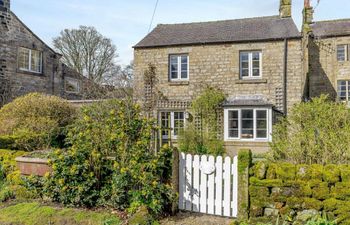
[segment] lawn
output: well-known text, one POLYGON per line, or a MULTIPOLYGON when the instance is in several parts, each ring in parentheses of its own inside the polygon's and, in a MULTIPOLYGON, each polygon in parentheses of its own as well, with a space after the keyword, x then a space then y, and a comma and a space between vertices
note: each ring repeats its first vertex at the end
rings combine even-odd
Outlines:
POLYGON ((22 203, 2 205, 0 203, 0 224, 5 225, 64 225, 117 225, 121 224, 120 219, 116 216, 106 212, 96 212, 84 210, 80 210, 67 208, 61 208, 50 206, 46 206, 36 202, 31 203, 22 203))

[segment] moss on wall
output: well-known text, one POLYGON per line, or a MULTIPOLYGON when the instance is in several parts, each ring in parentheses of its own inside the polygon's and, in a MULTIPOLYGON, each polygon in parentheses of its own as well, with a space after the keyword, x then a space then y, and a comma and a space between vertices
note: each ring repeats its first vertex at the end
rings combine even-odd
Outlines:
POLYGON ((336 218, 339 224, 350 224, 350 166, 346 165, 296 165, 285 163, 273 163, 265 161, 259 161, 250 167, 249 185, 250 207, 250 217, 266 217, 268 212, 272 210, 278 210, 279 214, 295 217, 302 213, 319 211, 324 212, 331 217, 336 218))

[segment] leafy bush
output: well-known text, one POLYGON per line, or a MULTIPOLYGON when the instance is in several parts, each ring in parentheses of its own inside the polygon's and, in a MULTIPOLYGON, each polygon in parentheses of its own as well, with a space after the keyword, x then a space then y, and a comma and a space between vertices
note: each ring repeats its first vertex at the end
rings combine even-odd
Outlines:
POLYGON ((76 115, 76 109, 67 102, 58 97, 35 93, 33 93, 16 99, 12 102, 0 109, 0 146, 3 141, 7 147, 29 150, 47 148, 54 144, 61 144, 64 134, 64 130, 66 126, 72 123, 76 115))
POLYGON ((219 155, 224 153, 223 141, 218 137, 220 132, 220 127, 218 121, 222 113, 219 109, 220 106, 225 99, 225 96, 222 91, 215 89, 216 88, 207 87, 200 96, 199 96, 192 102, 192 106, 191 113, 195 116, 194 121, 188 123, 183 131, 179 134, 179 146, 181 151, 196 154, 210 154, 219 155), (199 127, 195 125, 197 119, 202 126, 199 127))
POLYGON ((87 106, 82 108, 82 115, 69 130, 67 139, 71 146, 67 151, 58 150, 53 153, 51 163, 54 172, 49 176, 44 189, 45 193, 54 200, 69 205, 93 207, 98 203, 102 205, 110 205, 117 208, 130 208, 131 213, 141 205, 146 205, 152 212, 157 213, 165 209, 166 205, 171 201, 171 188, 168 184, 170 172, 171 149, 165 148, 156 155, 150 147, 151 136, 154 123, 141 117, 139 107, 127 101, 110 100, 87 106))
POLYGON ((16 184, 20 183, 19 172, 16 163, 15 158, 21 156, 22 156, 26 153, 23 151, 3 150, 0 149, 0 184, 2 182, 1 181, 16 184))
POLYGON ((272 149, 269 154, 270 158, 277 160, 285 160, 293 163, 308 164, 327 164, 331 163, 336 164, 345 164, 350 162, 350 113, 345 104, 329 101, 327 96, 324 95, 318 98, 314 98, 309 102, 304 102, 294 106, 288 116, 280 121, 273 129, 273 137, 271 145, 272 149))

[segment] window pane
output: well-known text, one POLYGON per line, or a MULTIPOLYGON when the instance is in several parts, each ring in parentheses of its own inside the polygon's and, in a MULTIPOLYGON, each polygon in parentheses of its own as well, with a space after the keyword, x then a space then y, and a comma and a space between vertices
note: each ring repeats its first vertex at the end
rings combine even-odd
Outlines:
POLYGON ((253 76, 256 76, 254 77, 259 76, 260 76, 260 69, 253 69, 253 76))
POLYGON ((65 79, 65 91, 67 92, 71 92, 76 93, 80 92, 80 85, 78 80, 72 79, 65 79))
POLYGON ((170 125, 170 112, 161 112, 161 132, 163 137, 168 137, 169 133, 170 125))
POLYGON ((267 130, 257 130, 257 138, 267 138, 267 130))
POLYGON ((174 136, 177 136, 182 129, 183 131, 184 125, 184 112, 174 112, 174 136))
MULTIPOLYGON (((338 92, 338 96, 341 101, 345 101, 349 100, 347 98, 347 90, 350 94, 350 87, 349 89, 350 82, 342 80, 343 81, 338 81, 338 89, 337 87, 338 92)), ((348 95, 349 97, 349 94, 348 95)))
POLYGON ((338 61, 345 61, 346 57, 345 58, 346 54, 346 45, 338 45, 337 48, 337 57, 338 61))
POLYGON ((266 121, 267 115, 267 111, 265 110, 258 110, 256 111, 257 115, 256 117, 259 119, 265 119, 266 121))
POLYGON ((230 138, 238 138, 238 132, 239 127, 238 120, 238 111, 229 111, 229 116, 228 127, 229 131, 228 134, 230 138))
POLYGON ((171 56, 170 59, 170 67, 171 79, 177 79, 178 77, 178 56, 171 56))
POLYGON ((242 115, 242 129, 241 134, 242 132, 242 138, 249 139, 253 138, 254 136, 254 132, 253 127, 254 129, 254 124, 253 120, 254 112, 253 110, 243 110, 241 111, 242 115))
POLYGON ((252 53, 252 60, 255 61, 259 61, 260 59, 260 53, 259 52, 256 52, 252 53))
POLYGON ((181 56, 181 63, 183 64, 187 64, 188 62, 188 56, 181 56))
POLYGON ((249 70, 247 69, 242 69, 242 73, 241 76, 244 77, 248 77, 249 75, 249 70))
POLYGON ((29 64, 29 60, 30 50, 28 49, 23 48, 19 48, 19 57, 18 61, 19 59, 18 65, 20 69, 28 70, 30 69, 29 64))
POLYGON ((252 110, 242 110, 242 119, 253 119, 253 117, 254 111, 252 110))
POLYGON ((31 71, 37 72, 40 73, 41 71, 41 52, 32 50, 31 53, 31 71))
POLYGON ((244 61, 248 61, 249 59, 249 53, 247 52, 242 52, 240 55, 241 61, 243 62, 244 61))

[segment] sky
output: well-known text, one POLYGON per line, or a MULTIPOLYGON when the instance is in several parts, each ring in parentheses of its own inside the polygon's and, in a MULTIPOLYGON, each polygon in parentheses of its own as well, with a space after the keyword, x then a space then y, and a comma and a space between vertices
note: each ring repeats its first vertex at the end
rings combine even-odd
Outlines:
MULTIPOLYGON (((92 26, 96 27, 99 32, 106 37, 112 39, 113 43, 117 46, 118 52, 117 64, 126 65, 133 59, 133 51, 132 47, 140 41, 148 32, 156 0, 49 0, 11 0, 11 9, 28 27, 50 46, 52 46, 52 39, 58 36, 61 30, 68 28, 77 28, 81 25, 92 26)), ((159 24, 198 22, 233 19, 252 17, 278 15, 279 5, 280 0, 159 0, 158 6, 155 15, 152 28, 159 24)), ((323 20, 350 18, 350 0, 320 0, 320 4, 315 9, 315 13, 314 17, 316 21, 323 20)), ((293 0, 293 18, 299 28, 301 28, 303 0, 293 0)), ((313 0, 313 5, 316 5, 317 0, 313 0)))

